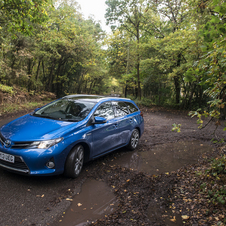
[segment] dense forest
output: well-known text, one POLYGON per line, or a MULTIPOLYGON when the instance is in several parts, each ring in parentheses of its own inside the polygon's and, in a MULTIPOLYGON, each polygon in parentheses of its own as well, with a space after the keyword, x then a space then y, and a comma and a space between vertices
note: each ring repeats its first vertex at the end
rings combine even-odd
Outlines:
POLYGON ((183 109, 195 110, 199 108, 203 110, 194 112, 198 116, 202 115, 216 117, 225 116, 226 88, 226 4, 224 0, 106 0, 107 10, 105 15, 108 24, 112 30, 111 34, 106 34, 94 18, 84 19, 79 6, 75 0, 1 0, 0 4, 0 89, 4 92, 12 92, 14 86, 27 90, 32 95, 44 91, 54 92, 59 97, 74 93, 101 94, 108 95, 112 93, 118 93, 122 96, 133 98, 148 104, 167 105, 183 109))

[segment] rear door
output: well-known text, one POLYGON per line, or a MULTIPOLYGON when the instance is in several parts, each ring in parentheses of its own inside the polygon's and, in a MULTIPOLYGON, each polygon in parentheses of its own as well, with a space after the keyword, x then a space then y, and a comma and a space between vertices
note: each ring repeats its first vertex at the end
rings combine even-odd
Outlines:
POLYGON ((110 102, 105 102, 100 105, 94 113, 94 117, 98 116, 106 119, 106 123, 93 125, 92 135, 93 139, 92 146, 92 157, 97 157, 97 156, 109 151, 110 150, 117 147, 119 144, 118 136, 116 131, 117 127, 117 119, 115 119, 114 111, 113 110, 112 103, 110 102))
POLYGON ((112 102, 115 112, 115 116, 117 120, 117 126, 118 142, 119 142, 121 146, 126 144, 129 141, 132 128, 132 119, 133 118, 129 117, 129 113, 130 113, 127 106, 126 105, 123 101, 116 101, 112 102))

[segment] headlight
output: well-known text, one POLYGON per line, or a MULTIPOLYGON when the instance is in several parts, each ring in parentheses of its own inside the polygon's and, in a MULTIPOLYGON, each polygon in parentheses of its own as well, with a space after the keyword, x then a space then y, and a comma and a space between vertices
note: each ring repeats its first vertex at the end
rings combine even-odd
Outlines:
POLYGON ((34 148, 43 149, 47 149, 63 140, 63 138, 57 138, 57 139, 42 141, 37 141, 33 142, 29 145, 30 147, 28 148, 34 148))

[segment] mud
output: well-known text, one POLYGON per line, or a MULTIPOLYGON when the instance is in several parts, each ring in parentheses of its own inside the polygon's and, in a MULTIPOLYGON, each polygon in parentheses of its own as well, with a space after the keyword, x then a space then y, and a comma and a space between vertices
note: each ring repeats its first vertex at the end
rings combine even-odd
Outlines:
POLYGON ((157 219, 162 218, 163 221, 166 226, 179 226, 183 225, 183 223, 181 215, 174 212, 170 209, 165 207, 164 208, 155 203, 152 203, 149 207, 147 211, 148 218, 151 220, 153 219, 157 219))

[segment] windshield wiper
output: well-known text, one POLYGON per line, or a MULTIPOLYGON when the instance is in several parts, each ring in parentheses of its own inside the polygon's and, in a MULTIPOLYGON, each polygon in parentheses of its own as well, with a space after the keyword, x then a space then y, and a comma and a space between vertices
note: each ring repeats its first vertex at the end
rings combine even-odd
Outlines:
POLYGON ((79 121, 74 119, 70 119, 64 118, 66 119, 61 119, 59 120, 66 121, 73 122, 77 122, 79 121))
POLYGON ((59 119, 57 118, 56 118, 46 115, 33 114, 33 116, 44 118, 52 119, 57 120, 59 119))

